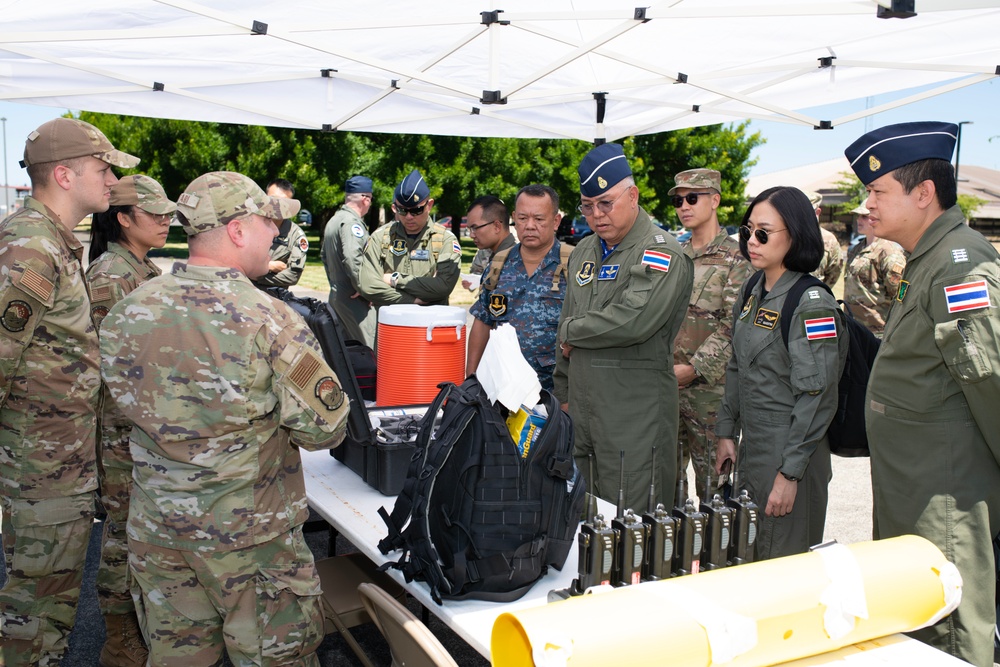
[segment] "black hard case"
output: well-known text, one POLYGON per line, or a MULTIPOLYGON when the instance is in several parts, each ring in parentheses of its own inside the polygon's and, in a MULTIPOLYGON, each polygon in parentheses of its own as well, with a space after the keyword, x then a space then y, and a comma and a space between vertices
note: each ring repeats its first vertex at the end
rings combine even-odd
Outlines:
MULTIPOLYGON (((396 496, 402 489, 415 448, 414 442, 389 443, 378 440, 371 423, 354 370, 351 365, 343 328, 329 304, 314 298, 296 296, 283 288, 272 288, 267 291, 286 303, 301 314, 318 340, 328 364, 336 373, 351 404, 345 440, 330 453, 369 484, 386 496, 396 496)), ((423 406, 399 406, 404 408, 427 407, 423 406)))

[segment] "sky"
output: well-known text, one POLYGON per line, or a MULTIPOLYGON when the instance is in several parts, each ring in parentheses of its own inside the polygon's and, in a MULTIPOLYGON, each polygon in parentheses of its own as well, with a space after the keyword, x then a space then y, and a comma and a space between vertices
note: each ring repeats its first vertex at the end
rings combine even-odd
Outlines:
MULTIPOLYGON (((991 80, 938 96, 827 130, 815 130, 805 127, 774 122, 752 121, 750 131, 759 131, 767 141, 753 153, 758 162, 751 170, 751 175, 759 175, 828 160, 843 155, 843 150, 868 130, 893 123, 928 120, 971 123, 962 127, 960 163, 1000 170, 1000 78, 991 80)), ((64 113, 64 109, 4 102, 0 102, 0 117, 5 117, 6 173, 0 175, 8 185, 27 185, 27 173, 17 165, 22 156, 25 137, 39 125, 64 113)), ((871 106, 877 106, 920 90, 890 95, 883 95, 825 107, 822 111, 806 110, 806 114, 832 120, 871 106)))

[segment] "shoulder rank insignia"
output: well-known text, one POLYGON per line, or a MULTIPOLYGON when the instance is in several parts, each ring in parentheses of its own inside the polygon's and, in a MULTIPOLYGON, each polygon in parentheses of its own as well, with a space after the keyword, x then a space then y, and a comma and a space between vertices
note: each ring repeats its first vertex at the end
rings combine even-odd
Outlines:
POLYGON ((985 278, 950 286, 944 288, 948 313, 953 313, 992 307, 985 278))
POLYGON ((910 282, 901 279, 897 293, 896 300, 902 302, 904 298, 910 282))
POLYGON ((620 267, 620 265, 610 265, 602 266, 598 276, 598 280, 615 280, 620 267))
POLYGON ((817 340, 837 337, 836 318, 830 315, 829 317, 812 318, 804 320, 805 331, 807 340, 817 340))
POLYGON ((508 304, 508 299, 506 295, 502 294, 491 294, 489 302, 489 311, 491 315, 496 318, 503 316, 507 312, 508 304))
POLYGON ((584 261, 576 276, 576 280, 580 286, 586 285, 592 281, 594 274, 595 262, 591 261, 584 261))
POLYGON ((953 259, 953 263, 964 263, 969 261, 967 250, 963 248, 959 249, 952 249, 951 253, 953 259))
POLYGON ((742 310, 739 316, 739 319, 744 319, 752 310, 755 300, 755 296, 751 295, 748 299, 744 305, 742 310))
POLYGON ((766 329, 773 330, 778 321, 779 315, 777 311, 766 309, 761 307, 757 311, 754 323, 755 326, 758 326, 766 329))

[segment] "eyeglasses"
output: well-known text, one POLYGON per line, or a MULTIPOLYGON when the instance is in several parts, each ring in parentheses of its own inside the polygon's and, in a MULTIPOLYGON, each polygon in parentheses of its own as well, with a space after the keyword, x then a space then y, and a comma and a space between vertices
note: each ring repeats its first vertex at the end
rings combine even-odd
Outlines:
POLYGON ((685 201, 692 206, 696 205, 700 196, 715 194, 710 192, 692 192, 683 196, 679 195, 675 195, 671 197, 671 203, 676 208, 680 208, 685 201))
POLYGON ((499 221, 492 221, 488 222, 478 225, 468 225, 467 228, 470 234, 474 233, 478 230, 491 225, 499 221))
POLYGON ((134 206, 132 210, 133 219, 136 217, 136 212, 140 211, 147 217, 151 219, 156 224, 161 225, 171 221, 172 217, 170 214, 155 214, 147 211, 136 206, 134 206))
POLYGON ((786 231, 788 229, 773 230, 769 231, 762 229, 751 230, 749 226, 740 226, 739 231, 740 238, 745 241, 749 241, 752 232, 755 237, 760 244, 767 244, 769 239, 769 235, 786 231))
POLYGON ((595 207, 606 214, 611 212, 615 204, 624 194, 628 192, 630 188, 626 188, 613 200, 602 200, 598 201, 594 204, 588 203, 582 203, 576 208, 585 216, 593 215, 595 207))
POLYGON ((426 203, 416 207, 403 207, 398 205, 394 205, 394 209, 398 215, 415 217, 421 215, 424 211, 426 207, 426 203))

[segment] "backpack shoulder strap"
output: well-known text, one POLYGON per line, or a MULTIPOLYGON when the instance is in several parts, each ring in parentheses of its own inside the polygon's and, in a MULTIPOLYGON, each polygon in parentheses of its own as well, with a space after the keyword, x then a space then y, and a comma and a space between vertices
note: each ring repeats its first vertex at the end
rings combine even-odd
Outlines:
POLYGON ((482 289, 486 291, 491 291, 497 287, 502 268, 508 257, 513 247, 513 246, 494 253, 491 258, 489 268, 485 277, 482 282, 482 289))
POLYGON ((763 275, 763 271, 757 271, 748 278, 743 285, 740 306, 740 311, 744 307, 752 291, 763 275))
POLYGON ((560 242, 559 259, 559 265, 553 275, 551 292, 555 293, 559 293, 559 284, 561 275, 566 277, 568 283, 568 263, 574 247, 564 242, 560 242))
POLYGON ((809 274, 802 274, 788 291, 782 309, 780 321, 781 331, 782 337, 786 347, 788 346, 792 316, 806 290, 812 287, 821 287, 833 295, 831 288, 825 283, 817 278, 809 274))

